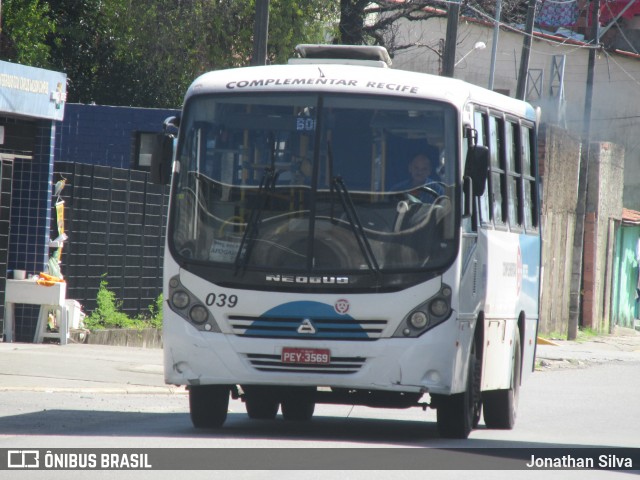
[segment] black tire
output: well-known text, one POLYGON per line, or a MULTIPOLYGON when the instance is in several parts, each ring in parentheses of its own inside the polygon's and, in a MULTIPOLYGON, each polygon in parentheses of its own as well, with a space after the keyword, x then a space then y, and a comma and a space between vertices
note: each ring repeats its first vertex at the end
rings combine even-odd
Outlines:
POLYGON ((301 389, 297 390, 287 391, 282 398, 281 407, 283 418, 287 421, 309 421, 312 417, 315 410, 315 402, 314 397, 315 393, 315 389, 301 389))
POLYGON ((441 437, 447 438, 466 439, 479 422, 482 406, 480 394, 480 379, 481 365, 477 355, 477 351, 474 340, 471 349, 468 370, 467 387, 464 392, 448 396, 439 397, 437 407, 437 428, 441 437))
POLYGON ((482 393, 484 412, 484 420, 487 428, 494 429, 513 429, 516 420, 521 374, 521 345, 519 331, 516 327, 515 336, 515 345, 514 349, 511 388, 502 390, 487 391, 482 393))
POLYGON ((190 417, 195 428, 220 428, 224 423, 226 419, 228 410, 230 387, 225 385, 202 385, 189 387, 189 397, 190 417))
POLYGON ((244 398, 246 410, 249 418, 260 420, 272 420, 276 417, 280 404, 278 399, 274 391, 266 387, 253 387, 243 387, 245 394, 245 398, 244 398))

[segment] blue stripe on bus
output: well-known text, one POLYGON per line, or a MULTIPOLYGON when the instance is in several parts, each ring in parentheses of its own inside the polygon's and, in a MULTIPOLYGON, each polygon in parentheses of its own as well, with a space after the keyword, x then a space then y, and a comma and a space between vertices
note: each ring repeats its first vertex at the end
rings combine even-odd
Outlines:
POLYGON ((295 301, 279 305, 265 312, 247 327, 244 336, 276 337, 284 335, 318 339, 329 338, 345 338, 364 339, 369 338, 368 334, 354 318, 346 314, 340 314, 330 305, 313 301, 295 301), (298 333, 297 329, 305 319, 310 320, 316 330, 316 334, 298 333), (297 320, 293 322, 287 322, 286 319, 297 320))

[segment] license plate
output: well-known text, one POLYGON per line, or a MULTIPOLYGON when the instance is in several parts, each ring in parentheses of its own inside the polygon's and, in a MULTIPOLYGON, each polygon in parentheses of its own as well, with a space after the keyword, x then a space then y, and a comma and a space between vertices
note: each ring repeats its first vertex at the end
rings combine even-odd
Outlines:
POLYGON ((330 364, 330 350, 326 349, 300 348, 284 347, 282 351, 281 358, 283 363, 310 364, 330 364))

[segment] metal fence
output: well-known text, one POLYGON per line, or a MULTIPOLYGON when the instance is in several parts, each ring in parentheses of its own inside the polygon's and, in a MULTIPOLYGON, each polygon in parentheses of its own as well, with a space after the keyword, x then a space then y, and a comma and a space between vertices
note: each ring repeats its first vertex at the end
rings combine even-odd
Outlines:
MULTIPOLYGON (((67 184, 61 195, 64 205, 65 233, 69 236, 64 245, 61 260, 61 270, 67 282, 67 298, 79 301, 87 314, 96 308, 96 300, 101 281, 106 280, 109 288, 122 303, 122 311, 132 316, 146 311, 162 292, 162 270, 168 195, 168 187, 151 183, 147 172, 79 163, 56 162, 54 168, 54 179, 67 178, 67 184)), ((57 230, 54 217, 53 233, 57 230)))

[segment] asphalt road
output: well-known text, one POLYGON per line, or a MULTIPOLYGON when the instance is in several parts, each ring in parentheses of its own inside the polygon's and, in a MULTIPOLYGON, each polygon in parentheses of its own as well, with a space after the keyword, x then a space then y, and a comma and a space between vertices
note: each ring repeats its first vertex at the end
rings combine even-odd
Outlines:
MULTIPOLYGON (((274 421, 252 421, 247 418, 243 403, 231 401, 228 421, 220 431, 198 431, 192 428, 188 413, 188 401, 185 389, 164 385, 162 373, 162 352, 158 350, 80 345, 0 344, 0 449, 33 448, 43 449, 120 448, 144 449, 173 447, 188 451, 194 447, 212 449, 230 448, 230 458, 248 448, 264 449, 275 448, 277 453, 299 450, 301 461, 311 452, 317 452, 320 457, 331 449, 374 449, 378 457, 391 449, 414 448, 408 453, 425 452, 424 448, 454 450, 461 448, 516 448, 529 449, 552 447, 564 450, 575 447, 640 447, 638 403, 640 396, 640 334, 616 337, 598 337, 586 342, 558 342, 554 345, 540 345, 538 351, 539 369, 522 389, 517 426, 513 431, 486 430, 482 425, 465 441, 440 439, 436 433, 435 412, 417 409, 386 410, 361 407, 318 405, 312 422, 303 424, 284 422, 280 416, 274 421)), ((243 470, 217 472, 216 478, 275 478, 282 479, 349 478, 409 478, 410 471, 347 471, 340 474, 326 470, 305 471, 303 462, 297 474, 284 468, 274 455, 263 471, 243 470)), ((629 478, 629 474, 597 471, 518 471, 518 478, 629 478)), ((423 471, 424 478, 512 478, 514 472, 498 471, 423 471)), ((94 471, 90 478, 174 478, 170 471, 94 471)), ((0 469, 0 478, 86 478, 87 472, 28 472, 7 476, 0 469)), ((203 472, 189 472, 190 478, 212 478, 203 472)))

